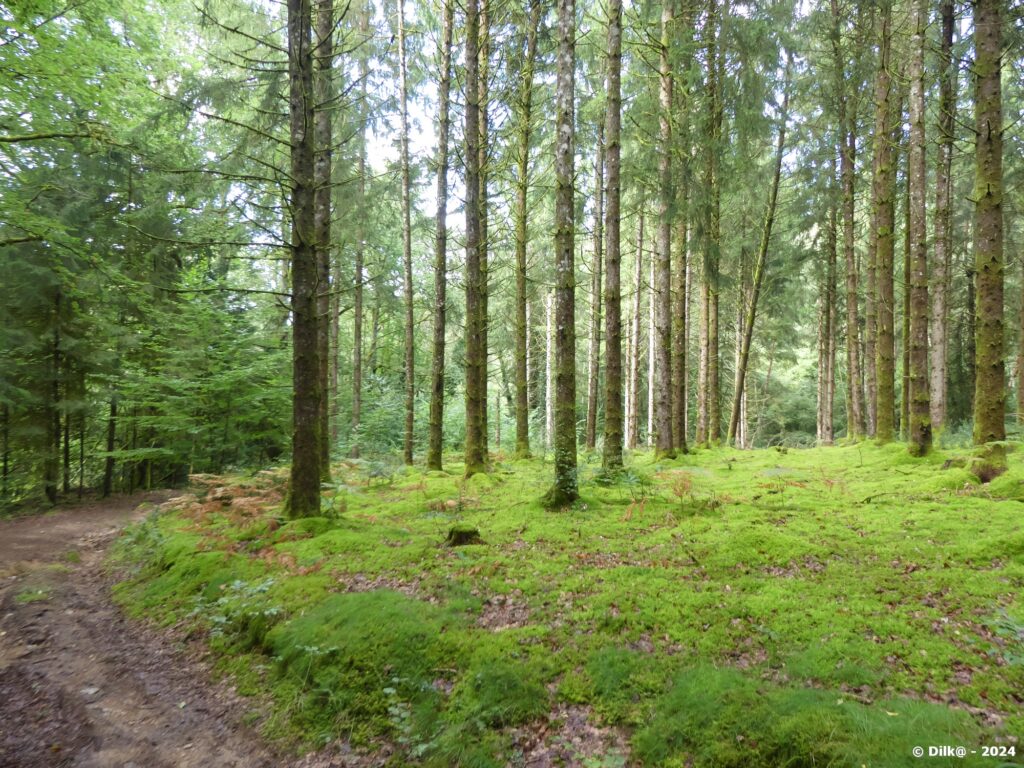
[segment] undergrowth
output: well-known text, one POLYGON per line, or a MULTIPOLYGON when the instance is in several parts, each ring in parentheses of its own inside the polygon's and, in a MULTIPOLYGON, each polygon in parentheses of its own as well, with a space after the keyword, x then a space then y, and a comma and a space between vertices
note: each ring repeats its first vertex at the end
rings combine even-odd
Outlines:
MULTIPOLYGON (((638 453, 624 471, 611 476, 581 465, 581 502, 561 513, 544 512, 539 500, 551 469, 537 460, 498 464, 492 474, 464 481, 455 462, 443 473, 397 468, 385 479, 368 462, 336 465, 321 517, 287 522, 281 515, 280 475, 200 479, 193 494, 181 497, 124 535, 114 555, 127 574, 117 594, 132 613, 205 633, 223 672, 233 676, 240 690, 271 701, 261 726, 268 735, 304 749, 340 738, 365 751, 391 745, 394 766, 519 766, 538 744, 572 750, 578 765, 723 766, 921 766, 911 751, 917 745, 1014 746, 1024 730, 1024 613, 1018 592, 1024 579, 1024 452, 1009 453, 1010 471, 982 486, 955 451, 912 460, 902 446, 857 445, 822 449, 704 450, 666 462, 638 453), (445 547, 446 532, 456 524, 479 529, 479 544, 445 547), (586 718, 585 736, 572 736, 573 716, 586 718)), ((964 759, 932 757, 926 765, 1000 765, 1000 760, 968 754, 964 759)))

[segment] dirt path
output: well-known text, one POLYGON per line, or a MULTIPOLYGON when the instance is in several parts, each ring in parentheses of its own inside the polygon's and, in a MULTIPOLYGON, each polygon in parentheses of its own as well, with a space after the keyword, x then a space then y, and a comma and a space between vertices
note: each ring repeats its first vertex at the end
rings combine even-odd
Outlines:
POLYGON ((162 500, 154 494, 0 523, 0 768, 36 768, 62 766, 137 768, 262 768, 290 763, 271 754, 241 722, 248 705, 227 686, 209 682, 209 669, 166 636, 129 621, 110 600, 109 585, 100 568, 104 550, 123 525, 146 514, 139 502, 162 500))

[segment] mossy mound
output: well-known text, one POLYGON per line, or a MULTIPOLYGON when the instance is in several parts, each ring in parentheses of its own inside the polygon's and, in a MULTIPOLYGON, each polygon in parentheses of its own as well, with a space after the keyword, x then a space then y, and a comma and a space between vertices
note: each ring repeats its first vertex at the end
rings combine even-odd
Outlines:
POLYGON ((368 592, 330 595, 302 615, 273 629, 266 638, 266 647, 278 661, 279 671, 306 690, 300 702, 310 720, 320 720, 318 728, 330 725, 367 739, 393 730, 392 711, 397 702, 413 703, 433 694, 432 682, 439 676, 439 668, 451 665, 454 650, 445 633, 451 618, 439 608, 387 589, 368 592))
MULTIPOLYGON (((745 768, 749 766, 784 766, 798 768, 821 766, 856 768, 866 765, 910 768, 920 762, 913 752, 914 747, 936 743, 979 745, 980 731, 967 713, 928 703, 905 700, 879 701, 869 706, 855 701, 840 691, 809 688, 778 687, 749 677, 737 670, 700 667, 686 671, 677 678, 671 689, 654 703, 654 718, 632 739, 638 764, 653 766, 693 766, 697 768, 745 768)), ((983 766, 988 762, 969 753, 966 759, 929 760, 936 765, 983 766)))

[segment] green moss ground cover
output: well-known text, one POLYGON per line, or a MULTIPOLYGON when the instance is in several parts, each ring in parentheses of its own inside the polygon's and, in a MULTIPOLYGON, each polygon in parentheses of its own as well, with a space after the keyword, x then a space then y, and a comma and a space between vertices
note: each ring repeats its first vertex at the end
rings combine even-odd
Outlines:
POLYGON ((805 450, 707 450, 661 463, 641 453, 618 478, 602 477, 595 458, 581 464, 582 502, 561 513, 544 512, 539 501, 553 470, 540 460, 498 463, 491 475, 464 482, 454 460, 447 474, 352 464, 335 466, 336 485, 325 492, 324 517, 285 523, 273 495, 259 503, 272 479, 227 481, 229 489, 205 487, 125 534, 114 556, 129 570, 117 594, 131 612, 206 632, 223 671, 236 677, 241 690, 270 698, 272 713, 261 722, 268 735, 306 747, 341 737, 368 748, 386 741, 397 749, 394 765, 499 766, 523 759, 515 733, 540 725, 557 706, 582 706, 596 726, 618 729, 629 748, 587 764, 671 766, 806 766, 1001 765, 1000 758, 913 758, 914 745, 1013 745, 1024 732, 1024 451, 1011 451, 1009 472, 982 486, 948 452, 913 460, 902 446, 859 446, 805 450), (448 530, 457 523, 477 527, 482 543, 445 547, 448 530))

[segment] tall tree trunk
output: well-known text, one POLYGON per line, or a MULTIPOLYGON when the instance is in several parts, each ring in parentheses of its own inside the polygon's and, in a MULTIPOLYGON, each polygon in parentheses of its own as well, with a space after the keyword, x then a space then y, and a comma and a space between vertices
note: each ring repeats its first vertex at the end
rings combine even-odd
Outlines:
POLYGON ((467 0, 466 8, 465 89, 465 139, 466 193, 465 209, 466 215, 466 340, 465 363, 466 379, 465 390, 466 404, 465 473, 467 478, 485 470, 485 440, 482 430, 484 426, 482 412, 486 407, 485 394, 482 390, 486 360, 482 334, 482 252, 480 211, 480 116, 479 37, 480 31, 479 0, 467 0))
POLYGON ((533 115, 532 110, 533 84, 538 32, 542 10, 541 0, 531 0, 530 13, 526 34, 526 56, 522 67, 519 96, 517 101, 518 141, 515 222, 516 336, 515 340, 516 422, 516 441, 515 456, 526 459, 530 454, 529 423, 530 419, 529 398, 529 327, 527 289, 527 271, 529 163, 533 115))
POLYGON ((399 85, 401 134, 400 143, 402 186, 402 225, 404 280, 403 284, 405 316, 404 355, 405 422, 404 426, 403 459, 407 466, 413 463, 414 411, 415 406, 414 355, 414 309, 411 232, 411 192, 409 147, 407 64, 404 0, 398 0, 399 85))
POLYGON ((727 442, 731 442, 735 439, 742 403, 742 399, 757 306, 767 267, 767 259, 772 229, 776 212, 788 116, 790 83, 792 59, 790 56, 787 60, 785 79, 783 87, 784 93, 781 117, 778 133, 772 182, 766 207, 745 321, 740 354, 737 369, 735 390, 727 438, 727 442))
POLYGON ((333 45, 334 23, 333 0, 316 0, 316 51, 314 57, 314 230, 317 277, 317 297, 320 405, 319 403, 320 475, 321 481, 330 481, 330 411, 329 396, 331 305, 330 287, 332 170, 332 126, 335 106, 333 95, 333 45))
POLYGON ((674 17, 674 0, 663 0, 659 52, 659 136, 658 159, 659 196, 657 246, 651 297, 653 312, 653 350, 654 440, 656 455, 671 458, 675 457, 675 442, 673 438, 672 407, 672 264, 671 241, 673 217, 675 213, 675 193, 672 172, 673 75, 669 55, 675 28, 674 17))
POLYGON ((293 424, 292 459, 287 509, 292 517, 318 515, 320 510, 321 456, 320 429, 321 373, 319 347, 318 278, 314 224, 314 194, 313 65, 311 30, 312 21, 311 0, 288 0, 288 37, 290 137, 291 153, 292 273, 293 349, 293 424))
POLYGON ((724 73, 724 56, 717 39, 718 27, 720 23, 718 4, 716 0, 710 3, 706 24, 707 48, 707 71, 706 96, 708 104, 709 126, 707 141, 705 179, 708 200, 705 224, 704 306, 706 326, 706 377, 704 401, 706 412, 706 441, 715 445, 720 439, 721 421, 719 347, 719 298, 720 230, 720 200, 719 158, 723 120, 723 104, 720 81, 724 73))
MULTIPOLYGON (((910 391, 910 348, 911 324, 910 320, 911 308, 911 230, 910 211, 911 207, 909 183, 904 183, 904 201, 903 280, 901 337, 902 349, 902 366, 899 434, 902 440, 909 441, 910 391)), ((907 175, 910 170, 910 153, 908 148, 907 154, 907 175)))
POLYGON ((480 253, 480 287, 479 318, 481 361, 479 372, 481 378, 480 389, 482 406, 480 413, 482 452, 486 466, 489 448, 488 443, 489 335, 489 196, 488 192, 490 163, 489 136, 489 111, 490 45, 491 37, 489 0, 480 0, 479 24, 480 28, 478 53, 479 57, 479 141, 478 145, 479 159, 480 253))
POLYGON ((680 191, 675 244, 676 252, 672 281, 673 285, 672 370, 672 418, 673 444, 677 452, 686 453, 688 449, 686 433, 687 379, 687 358, 688 320, 687 316, 688 264, 687 250, 688 244, 688 195, 685 183, 680 191))
MULTIPOLYGON (((333 291, 330 300, 330 320, 329 343, 330 352, 329 395, 329 432, 331 444, 336 446, 340 436, 340 425, 339 421, 340 409, 340 364, 341 298, 338 291, 333 291)), ((338 275, 340 271, 340 262, 336 259, 333 268, 333 274, 338 275)))
POLYGON ((894 247, 895 160, 894 133, 897 129, 895 116, 900 112, 894 105, 897 100, 892 92, 891 61, 891 4, 887 2, 883 5, 880 38, 880 61, 875 84, 875 119, 873 173, 873 222, 872 233, 877 294, 876 301, 877 327, 875 377, 874 435, 881 443, 893 440, 894 402, 894 296, 893 273, 894 247))
MULTIPOLYGON (((974 95, 976 144, 975 159, 974 261, 977 299, 975 341, 974 444, 979 445, 1005 440, 1004 299, 1002 129, 1001 65, 1002 41, 1001 0, 974 0, 975 51, 975 91, 974 95)), ((999 466, 1004 464, 1004 448, 993 447, 989 452, 991 464, 999 466)))
POLYGON ((859 271, 855 249, 855 193, 856 171, 855 165, 856 139, 857 87, 848 88, 845 75, 847 60, 841 49, 840 29, 844 20, 837 0, 831 0, 833 20, 832 42, 836 77, 836 99, 838 107, 838 125, 840 136, 840 169, 842 204, 844 262, 845 268, 847 379, 847 435, 856 439, 865 435, 865 412, 863 399, 858 302, 859 271))
POLYGON ((629 401, 627 407, 627 425, 626 446, 631 450, 637 447, 639 435, 639 409, 640 361, 641 303, 644 238, 644 222, 643 201, 641 201, 638 223, 634 284, 633 314, 630 337, 629 372, 629 401))
POLYGON ((955 12, 953 0, 940 0, 941 34, 938 74, 939 90, 935 187, 934 230, 934 255, 931 267, 932 283, 932 299, 929 343, 930 357, 930 416, 933 430, 942 430, 946 420, 948 353, 948 325, 949 313, 947 288, 950 272, 951 250, 951 171, 956 103, 954 91, 955 74, 952 50, 955 12))
POLYGON ((444 0, 442 35, 442 59, 439 86, 437 168, 437 201, 434 280, 435 295, 428 447, 426 464, 429 470, 442 470, 444 397, 445 393, 445 364, 447 273, 448 150, 449 143, 451 70, 454 20, 454 0, 444 0))
POLYGON ((578 499, 575 390, 575 367, 574 182, 574 122, 575 29, 576 25, 575 0, 558 0, 558 33, 555 132, 555 245, 556 337, 556 390, 554 484, 544 500, 549 508, 561 508, 578 499))
MULTIPOLYGON (((1021 304, 1018 315, 1018 333, 1016 363, 1016 420, 1018 425, 1024 424, 1024 276, 1021 280, 1021 292, 1020 296, 1021 304)), ((1024 263, 1022 263, 1022 275, 1024 275, 1024 263)))
POLYGON ((549 292, 545 295, 545 430, 545 448, 549 449, 553 446, 555 414, 554 379, 554 371, 555 367, 554 354, 554 298, 553 293, 549 292))
POLYGON ((966 379, 971 384, 966 388, 967 402, 967 408, 973 415, 974 401, 974 394, 976 379, 976 359, 977 306, 976 287, 974 260, 970 259, 965 265, 965 274, 967 285, 965 313, 965 348, 962 357, 965 364, 966 379))
POLYGON ((620 227, 621 197, 620 165, 621 153, 621 68, 622 0, 609 0, 608 10, 606 106, 605 125, 607 175, 607 199, 605 215, 606 254, 605 313, 606 361, 605 384, 605 425, 602 463, 605 470, 614 470, 622 466, 623 425, 622 406, 621 274, 620 227))
POLYGON ((532 418, 533 411, 536 409, 539 398, 538 392, 539 388, 537 369, 535 361, 535 335, 533 327, 533 303, 527 295, 525 310, 525 325, 527 390, 528 417, 532 418))
POLYGON ((593 265, 591 279, 591 329, 588 353, 588 388, 585 439, 585 446, 588 451, 594 450, 596 441, 601 348, 601 324, 602 306, 601 302, 603 247, 604 166, 605 162, 604 133, 604 126, 599 123, 595 164, 595 201, 593 265))
POLYGON ((700 286, 698 328, 698 368, 697 381, 695 442, 699 445, 706 445, 708 430, 708 414, 707 403, 708 381, 708 334, 710 307, 710 291, 706 276, 708 266, 707 261, 706 243, 700 273, 700 286))
MULTIPOLYGON (((359 106, 360 118, 360 132, 356 174, 357 178, 357 204, 354 276, 352 378, 353 383, 352 404, 352 443, 349 452, 354 459, 361 455, 358 439, 361 422, 363 371, 363 338, 365 263, 365 219, 368 213, 366 205, 366 150, 369 125, 367 100, 369 75, 368 54, 364 52, 360 55, 359 66, 360 96, 359 106)), ((369 13, 364 4, 359 13, 359 37, 365 45, 369 39, 369 13)))
POLYGON ((646 446, 650 448, 654 445, 656 399, 656 375, 657 341, 656 318, 657 304, 654 287, 657 263, 657 255, 651 259, 649 266, 648 289, 649 296, 648 305, 647 349, 647 399, 646 446))
POLYGON ((836 280, 839 226, 838 215, 838 202, 834 193, 836 178, 836 162, 834 153, 830 159, 829 183, 830 187, 825 271, 819 296, 818 406, 818 421, 817 440, 824 445, 832 445, 834 438, 833 415, 835 379, 835 341, 837 333, 836 298, 836 280))

